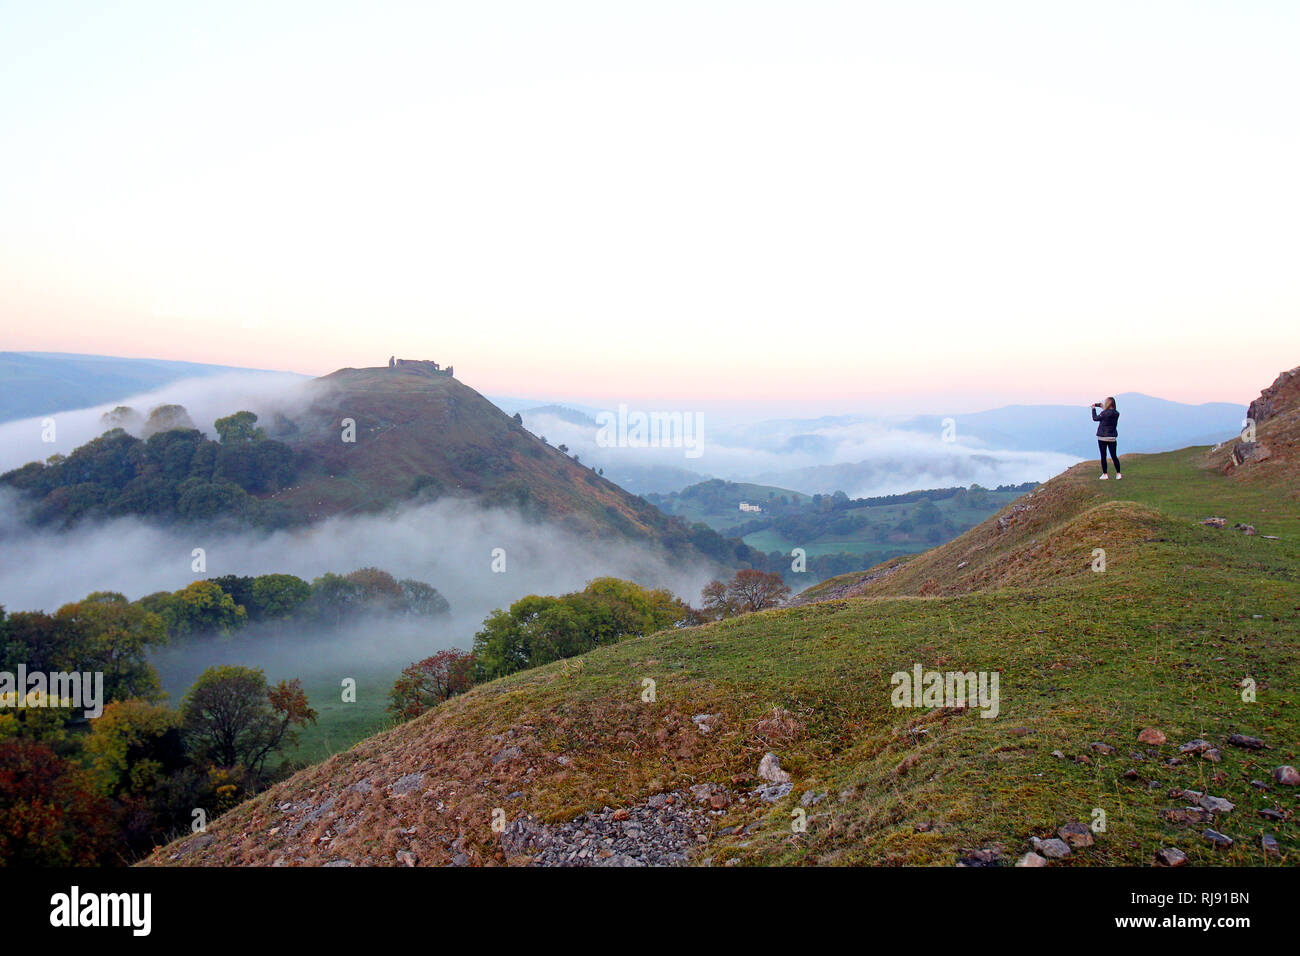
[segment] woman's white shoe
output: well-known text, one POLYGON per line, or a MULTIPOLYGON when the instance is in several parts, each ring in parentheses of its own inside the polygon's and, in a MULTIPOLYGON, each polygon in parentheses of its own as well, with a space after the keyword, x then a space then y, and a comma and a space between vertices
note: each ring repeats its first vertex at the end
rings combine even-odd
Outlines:
POLYGON ((1118 473, 1117 473, 1116 477, 1117 481, 1122 479, 1122 474, 1118 473))
POLYGON ((1108 480, 1109 477, 1108 474, 1102 473, 1104 474, 1100 475, 1100 480, 1108 480))

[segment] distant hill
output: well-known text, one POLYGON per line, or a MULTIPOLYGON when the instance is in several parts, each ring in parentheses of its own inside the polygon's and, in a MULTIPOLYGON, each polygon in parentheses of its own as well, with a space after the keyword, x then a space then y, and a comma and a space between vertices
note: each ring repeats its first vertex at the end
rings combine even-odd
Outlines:
MULTIPOLYGON (((1087 407, 1060 405, 1012 405, 990 410, 953 416, 958 440, 974 439, 993 448, 1027 451, 1052 451, 1092 458, 1095 451, 1094 428, 1087 407)), ((1120 414, 1121 451, 1152 452, 1215 443, 1230 437, 1241 429, 1246 412, 1245 406, 1231 403, 1186 404, 1135 393, 1115 395, 1120 414)), ((909 419, 901 424, 909 430, 939 432, 947 415, 926 415, 909 419)))
POLYGON ((735 546, 708 529, 691 529, 596 472, 556 446, 544 442, 479 393, 444 371, 419 362, 391 368, 345 368, 309 382, 307 410, 295 414, 289 426, 269 433, 296 450, 301 469, 294 487, 275 493, 274 500, 305 520, 390 508, 408 501, 432 500, 447 495, 470 498, 483 504, 516 507, 529 517, 551 521, 581 535, 649 539, 673 551, 701 554, 729 563, 736 561, 735 546), (344 441, 345 419, 354 423, 354 441, 344 441))
POLYGON ((1033 483, 988 489, 976 486, 922 489, 897 495, 852 499, 843 494, 807 496, 784 488, 711 480, 668 495, 647 495, 647 499, 667 514, 705 523, 725 536, 741 538, 746 544, 764 553, 788 554, 797 546, 810 558, 835 554, 855 556, 861 562, 852 567, 867 567, 890 557, 918 552, 959 535, 1033 488, 1033 483))
MULTIPOLYGON (((573 434, 579 434, 584 454, 592 455, 592 463, 600 466, 606 477, 634 494, 643 495, 669 492, 700 481, 702 472, 659 461, 646 461, 636 450, 601 448, 594 446, 593 442, 599 426, 594 416, 599 410, 553 404, 519 408, 519 412, 526 427, 535 434, 574 442, 573 434)), ((504 410, 514 406, 498 398, 495 403, 504 410)))
POLYGON ((63 353, 29 352, 0 352, 0 422, 90 407, 127 398, 185 378, 204 377, 249 369, 186 362, 63 353))
POLYGON ((129 430, 107 433, 62 456, 32 462, 0 476, 0 481, 27 494, 35 520, 66 527, 82 520, 133 515, 163 522, 219 521, 262 527, 302 525, 338 515, 376 513, 447 497, 518 511, 524 520, 545 521, 584 538, 617 538, 658 546, 681 559, 706 558, 728 568, 761 558, 738 541, 729 541, 708 528, 670 517, 573 458, 562 445, 550 446, 484 397, 432 363, 406 362, 395 367, 349 368, 303 383, 301 391, 282 399, 283 410, 267 412, 237 440, 216 442, 193 429, 165 430, 150 437, 129 414, 119 423, 129 430))
MULTIPOLYGON (((940 413, 899 419, 866 414, 845 414, 728 424, 708 419, 704 457, 689 460, 671 450, 598 446, 596 410, 574 404, 531 404, 498 399, 496 403, 509 411, 519 409, 529 430, 569 444, 626 488, 640 494, 666 494, 710 478, 790 488, 806 494, 842 491, 855 496, 874 496, 923 488, 978 483, 989 487, 1043 480, 1077 460, 1095 455, 1094 432, 1087 405, 1019 405, 951 415, 940 413), (955 441, 946 441, 946 418, 955 423, 955 441)), ((1230 403, 1185 404, 1133 393, 1120 394, 1120 453, 1161 451, 1224 440, 1240 429, 1246 407, 1230 403)))

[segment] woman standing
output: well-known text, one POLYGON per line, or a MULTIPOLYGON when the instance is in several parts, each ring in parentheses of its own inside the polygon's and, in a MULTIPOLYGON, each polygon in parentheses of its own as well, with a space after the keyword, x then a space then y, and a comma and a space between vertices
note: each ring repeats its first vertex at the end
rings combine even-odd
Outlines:
POLYGON ((1092 419, 1099 423, 1096 433, 1100 455, 1102 473, 1099 479, 1108 481, 1107 450, 1114 462, 1117 472, 1116 476, 1117 480, 1122 478, 1117 450, 1117 424, 1119 416, 1114 397, 1108 397, 1104 403, 1096 403, 1091 407, 1092 419))

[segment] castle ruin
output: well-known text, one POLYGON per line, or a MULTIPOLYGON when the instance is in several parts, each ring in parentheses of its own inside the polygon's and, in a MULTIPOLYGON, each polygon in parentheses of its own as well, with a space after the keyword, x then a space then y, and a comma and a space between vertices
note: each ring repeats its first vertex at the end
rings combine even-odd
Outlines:
POLYGON ((444 370, 438 362, 430 360, 419 360, 399 359, 391 355, 387 366, 391 369, 401 368, 405 370, 418 371, 428 374, 434 374, 454 377, 454 367, 449 365, 444 370))

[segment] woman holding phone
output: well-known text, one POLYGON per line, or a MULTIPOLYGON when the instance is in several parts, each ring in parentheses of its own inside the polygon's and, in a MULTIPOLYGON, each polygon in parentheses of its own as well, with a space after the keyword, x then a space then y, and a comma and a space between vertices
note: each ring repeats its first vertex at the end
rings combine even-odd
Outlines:
POLYGON ((1104 403, 1094 403, 1091 409, 1093 421, 1099 422, 1096 434, 1098 441, 1102 473, 1099 479, 1108 481, 1107 450, 1116 467, 1116 479, 1123 479, 1117 452, 1117 423, 1119 416, 1114 397, 1108 397, 1104 403))

